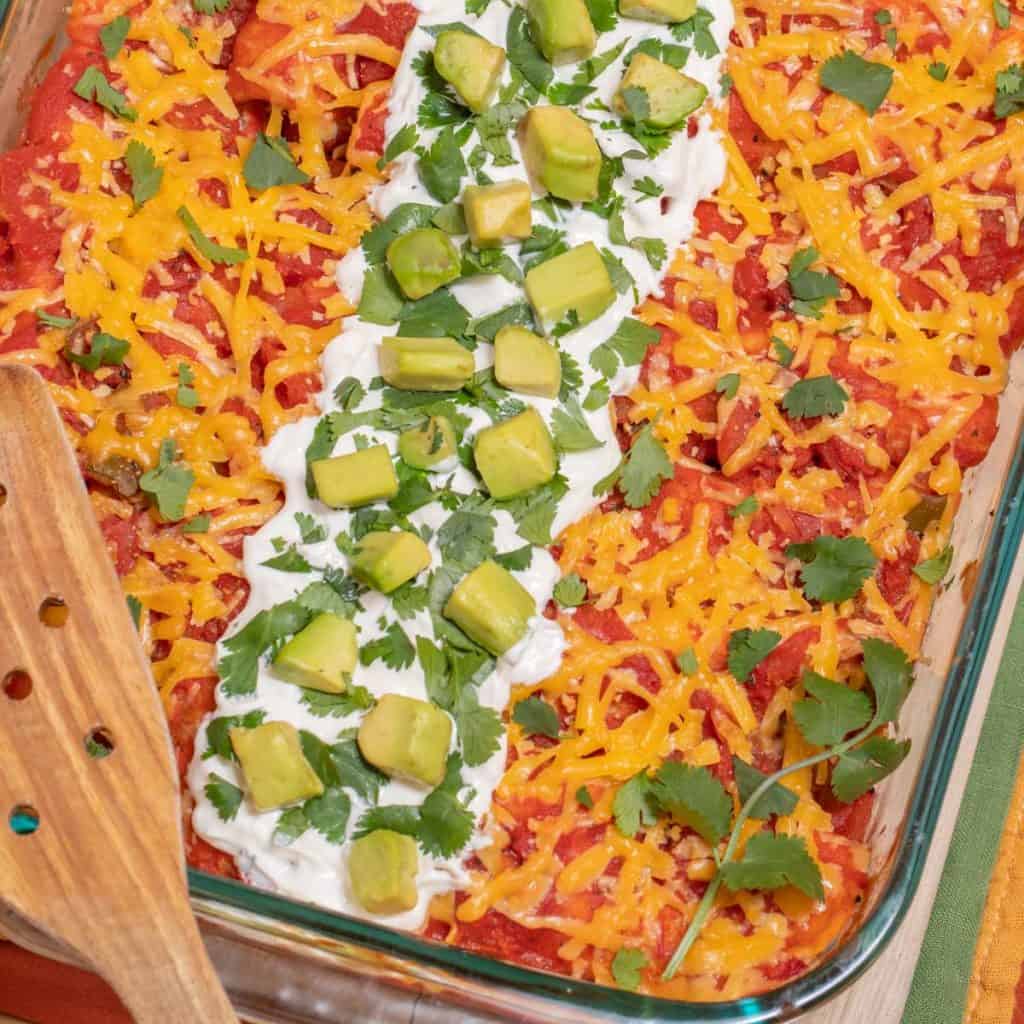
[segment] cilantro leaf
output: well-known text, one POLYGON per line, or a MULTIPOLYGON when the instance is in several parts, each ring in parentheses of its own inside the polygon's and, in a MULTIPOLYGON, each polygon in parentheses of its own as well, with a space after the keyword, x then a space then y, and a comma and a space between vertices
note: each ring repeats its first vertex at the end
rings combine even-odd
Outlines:
POLYGON ((99 37, 104 54, 108 61, 114 60, 124 45, 131 27, 131 21, 128 16, 122 14, 105 25, 99 32, 99 37))
POLYGON ((682 674, 687 676, 692 675, 698 671, 699 665, 696 653, 692 646, 686 648, 677 654, 675 659, 677 667, 682 674))
POLYGON ((733 372, 724 375, 717 380, 715 386, 716 393, 720 393, 728 400, 734 399, 737 395, 741 379, 738 373, 733 372))
POLYGON ((230 5, 232 0, 192 0, 192 5, 197 13, 209 15, 226 12, 230 5))
POLYGON ((846 51, 841 55, 832 57, 821 67, 819 79, 822 88, 841 95, 862 107, 869 115, 873 115, 885 100, 893 80, 893 70, 885 65, 867 61, 852 51, 846 51))
POLYGON ((448 126, 461 125, 467 122, 471 116, 468 109, 444 92, 431 90, 426 93, 417 110, 417 121, 420 126, 428 129, 448 126))
POLYGON ((729 672, 741 683, 747 683, 754 668, 764 660, 778 645, 782 638, 778 632, 768 629, 752 630, 744 627, 731 633, 728 643, 728 655, 727 659, 729 672))
POLYGON ((293 185, 306 185, 312 178, 299 168, 286 140, 280 136, 270 136, 260 131, 250 150, 243 167, 243 171, 246 183, 250 188, 260 191, 276 186, 293 185))
POLYGON ((632 777, 617 790, 612 806, 613 816, 617 827, 622 834, 631 838, 643 827, 649 827, 657 821, 657 805, 654 795, 653 783, 644 770, 632 777))
POLYGON ((438 207, 421 204, 405 203, 395 208, 384 220, 378 223, 363 236, 361 244, 368 263, 372 266, 383 262, 389 245, 396 238, 418 228, 430 226, 433 218, 437 211, 438 207))
POLYGON ((672 33, 675 38, 680 41, 691 40, 694 48, 700 56, 708 58, 714 56, 720 52, 718 45, 710 30, 710 26, 714 19, 713 13, 703 8, 698 8, 692 17, 673 26, 672 33))
POLYGON ((838 298, 840 294, 840 282, 835 276, 828 272, 813 271, 809 269, 818 258, 818 251, 812 246, 795 252, 788 271, 787 279, 794 299, 793 310, 798 314, 817 319, 821 317, 823 308, 828 300, 838 298))
POLYGON ((308 573, 314 570, 308 561, 292 544, 280 553, 260 563, 262 566, 282 572, 297 573, 308 573))
POLYGON ((947 64, 941 61, 937 61, 930 64, 927 69, 928 75, 937 81, 942 82, 946 81, 949 69, 947 64))
POLYGON ((667 761, 662 764, 653 782, 653 790, 658 803, 677 820, 697 831, 711 846, 715 846, 729 831, 734 803, 721 782, 705 767, 688 765, 681 762, 667 761))
POLYGON ((157 467, 142 475, 139 480, 140 489, 154 499, 161 518, 169 522, 178 522, 183 518, 188 495, 195 481, 194 473, 188 467, 176 462, 178 452, 177 443, 172 437, 161 442, 157 467))
POLYGON ((366 710, 373 706, 375 700, 365 687, 348 685, 342 693, 337 694, 302 688, 301 702, 308 712, 316 717, 345 717, 359 710, 366 710))
POLYGON ((411 618, 418 612, 424 610, 427 606, 428 591, 425 585, 418 585, 410 581, 393 591, 390 595, 393 607, 399 618, 404 620, 411 618))
POLYGON ((266 717, 266 712, 259 708, 240 716, 220 716, 213 719, 207 724, 207 747, 201 757, 205 760, 216 756, 229 761, 237 761, 230 740, 230 730, 235 728, 252 729, 262 724, 266 717))
POLYGON ((914 507, 903 515, 908 529, 919 535, 923 535, 929 525, 941 519, 949 499, 944 495, 924 494, 914 507))
POLYGON ((662 239, 637 236, 630 240, 630 246, 639 251, 645 256, 652 269, 659 270, 667 258, 667 246, 662 239))
POLYGON ((730 509, 729 512, 730 517, 734 519, 755 514, 759 508, 759 504, 758 500, 755 496, 751 495, 730 509))
POLYGON ((234 819, 243 800, 243 791, 223 777, 216 773, 211 773, 209 780, 203 789, 206 797, 216 809, 219 817, 223 822, 228 822, 234 819))
POLYGON ((386 666, 394 670, 399 670, 409 667, 414 659, 415 651, 405 632, 396 621, 388 626, 384 635, 361 646, 359 653, 360 664, 369 665, 380 658, 386 666))
POLYGON ((454 128, 449 126, 443 129, 434 140, 428 151, 422 153, 419 159, 418 168, 421 181, 432 197, 442 203, 452 202, 459 193, 462 178, 466 175, 467 169, 454 128))
POLYGON ((356 839, 375 831, 385 829, 416 838, 420 827, 420 814, 418 808, 408 805, 379 805, 370 808, 361 816, 353 831, 352 838, 356 839))
POLYGON ((598 409, 606 407, 610 399, 610 389, 606 380, 602 380, 595 383, 588 393, 583 403, 583 408, 588 411, 595 411, 598 409))
POLYGON ((474 691, 467 689, 462 693, 455 712, 455 717, 461 752, 466 764, 471 767, 485 763, 500 747, 500 742, 504 732, 504 727, 498 714, 492 709, 480 705, 474 691))
POLYGON ((664 187, 655 182, 652 177, 646 176, 635 181, 633 186, 636 191, 646 198, 659 197, 664 193, 664 187))
POLYGON ((592 24, 597 32, 601 33, 613 31, 618 21, 615 0, 586 0, 586 5, 592 24))
POLYGON ((825 602, 840 602, 852 598, 859 592, 864 581, 871 576, 877 563, 877 558, 864 540, 858 537, 839 538, 824 534, 807 543, 791 544, 785 550, 786 557, 796 557, 805 563, 801 570, 804 595, 810 599, 825 602))
POLYGON ((484 509, 466 502, 453 513, 438 531, 437 540, 444 564, 469 572, 494 553, 494 532, 496 525, 493 515, 484 509))
POLYGON ((178 382, 176 390, 176 404, 182 408, 195 409, 199 404, 199 396, 193 386, 195 378, 193 369, 187 363, 181 362, 178 366, 178 382))
POLYGON ((848 394, 831 375, 801 379, 793 384, 783 397, 782 406, 789 416, 796 418, 816 417, 825 415, 836 416, 842 413, 849 398, 848 394))
POLYGON ((953 549, 951 545, 947 545, 937 556, 923 561, 916 565, 913 570, 914 574, 926 583, 934 585, 942 581, 949 571, 953 556, 953 549))
POLYGON ((674 467, 663 447, 654 435, 650 422, 635 436, 632 444, 624 459, 618 482, 627 506, 634 509, 645 507, 660 490, 663 482, 673 478, 674 467))
POLYGON ((776 354, 777 359, 780 365, 786 368, 790 367, 795 356, 795 351, 791 348, 780 338, 776 336, 772 336, 771 341, 776 354))
POLYGON ((516 163, 508 136, 519 123, 526 111, 526 105, 519 101, 491 105, 477 120, 477 132, 483 149, 490 154, 496 166, 511 166, 516 163))
POLYGON ((993 16, 999 28, 1004 29, 1009 29, 1011 22, 1011 10, 1009 6, 1001 0, 993 0, 993 16))
POLYGON ((604 446, 603 442, 599 441, 592 431, 576 398, 569 398, 563 405, 553 410, 551 422, 553 439, 557 449, 563 453, 585 451, 604 446))
POLYGON ((126 596, 126 602, 134 625, 137 630, 141 628, 141 619, 143 610, 143 606, 140 600, 134 595, 130 594, 126 596))
POLYGON ((994 112, 997 119, 1003 119, 1024 110, 1024 64, 1013 64, 996 74, 996 89, 994 101, 994 112))
POLYGON ((65 330, 70 330, 76 327, 81 322, 76 318, 63 317, 55 315, 43 310, 36 310, 36 317, 38 322, 50 328, 65 330))
POLYGON ((204 233, 187 207, 181 206, 176 213, 178 217, 184 225, 195 247, 200 254, 211 262, 226 265, 234 265, 247 261, 250 253, 242 249, 226 247, 214 242, 204 233))
POLYGON ((378 168, 382 169, 403 153, 414 148, 419 143, 419 133, 414 125, 409 124, 404 126, 390 139, 385 148, 382 156, 378 162, 378 168))
POLYGON ((512 68, 516 69, 529 84, 542 93, 546 91, 554 76, 553 67, 545 58, 532 39, 528 28, 526 12, 524 8, 516 6, 509 17, 506 36, 506 49, 508 61, 512 68))
POLYGON ((645 954, 642 950, 623 947, 616 952, 611 964, 611 969, 614 980, 619 987, 633 992, 638 988, 642 978, 642 970, 650 964, 645 954))
POLYGON ((308 545, 322 542, 327 539, 328 534, 326 525, 307 513, 299 511, 295 515, 295 520, 300 530, 301 542, 308 545))
POLYGON ((278 819, 272 838, 272 843, 276 846, 288 847, 309 830, 310 824, 302 807, 291 807, 283 812, 278 819))
MULTIPOLYGON (((749 818, 766 819, 774 815, 784 816, 792 813, 798 802, 798 795, 780 783, 775 781, 757 800, 747 811, 749 818)), ((768 776, 734 755, 732 759, 734 775, 741 804, 746 805, 749 799, 768 776)))
POLYGON ((554 587, 553 596, 560 606, 569 608, 581 606, 585 601, 587 594, 587 585, 577 573, 570 573, 559 580, 554 587))
POLYGON ((115 116, 131 121, 137 120, 138 113, 129 103, 126 96, 112 86, 101 69, 95 65, 90 65, 82 74, 73 89, 74 94, 88 102, 94 102, 115 116))
POLYGON ((579 805, 587 809, 592 809, 594 805, 592 797, 588 789, 585 785, 581 785, 575 793, 575 797, 579 805))
POLYGON ((203 534, 208 532, 211 524, 211 517, 207 514, 201 514, 191 519, 182 526, 182 530, 183 534, 203 534))
POLYGON ((748 890, 772 890, 791 884, 811 898, 819 901, 824 899, 824 890, 820 870, 809 854, 804 840, 799 837, 758 832, 748 839, 742 861, 732 861, 722 865, 721 872, 726 885, 733 891, 748 890))
POLYGON ((620 362, 625 366, 637 366, 642 362, 648 348, 659 342, 661 336, 658 329, 647 325, 638 320, 626 317, 622 320, 611 337, 596 347, 591 354, 590 363, 593 368, 608 378, 614 377, 618 370, 620 362))
POLYGON ((530 697, 518 702, 514 707, 511 718, 516 723, 520 725, 525 733, 529 735, 541 735, 557 739, 560 733, 558 715, 554 708, 540 697, 530 697))
POLYGON ((862 745, 841 755, 833 769, 831 783, 836 798, 845 803, 850 803, 866 793, 878 782, 893 772, 906 757, 910 749, 910 740, 899 741, 877 736, 869 739, 862 745))
POLYGON ((896 721, 910 687, 912 667, 904 652, 894 644, 875 638, 867 638, 862 643, 864 668, 875 695, 875 711, 873 722, 878 725, 896 721))
POLYGON ((474 816, 458 798, 458 793, 462 786, 461 774, 462 761, 458 754, 449 754, 445 780, 429 794, 421 806, 418 839, 425 852, 440 857, 450 857, 464 847, 471 837, 474 823, 474 816))
POLYGON ((351 800, 342 789, 332 788, 319 795, 306 801, 302 809, 309 824, 331 844, 339 845, 345 840, 348 821, 351 811, 351 800))
POLYGON ((296 601, 287 601, 258 613, 239 631, 222 642, 228 653, 221 658, 217 667, 223 692, 229 696, 240 696, 253 692, 256 687, 259 658, 268 650, 284 638, 301 630, 310 621, 311 613, 296 601))
POLYGON ((68 346, 64 348, 64 355, 71 362, 90 372, 95 372, 101 365, 112 366, 121 365, 131 346, 128 341, 102 332, 94 335, 90 342, 90 349, 88 353, 77 353, 68 346))
POLYGON ((872 719, 872 704, 866 693, 855 690, 806 669, 802 679, 804 687, 810 698, 797 701, 792 710, 795 722, 806 740, 815 745, 828 747, 842 742, 848 734, 864 727, 872 719))

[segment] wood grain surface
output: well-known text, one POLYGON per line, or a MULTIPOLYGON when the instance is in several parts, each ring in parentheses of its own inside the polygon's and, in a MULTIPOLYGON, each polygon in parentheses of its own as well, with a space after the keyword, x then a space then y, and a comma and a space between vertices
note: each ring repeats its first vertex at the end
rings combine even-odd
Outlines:
POLYGON ((7 684, 0 692, 0 749, 4 749, 0 791, 0 926, 22 944, 84 964, 107 979, 141 1024, 195 1021, 224 1024, 237 1020, 207 958, 187 899, 178 788, 169 736, 151 675, 60 421, 41 378, 28 368, 0 366, 0 620, 3 624, 0 676, 7 684), (38 815, 38 830, 18 835, 11 816, 19 805, 38 815), (105 757, 90 755, 86 740, 102 727, 114 746, 105 757), (41 606, 57 599, 66 611, 44 621, 41 606))

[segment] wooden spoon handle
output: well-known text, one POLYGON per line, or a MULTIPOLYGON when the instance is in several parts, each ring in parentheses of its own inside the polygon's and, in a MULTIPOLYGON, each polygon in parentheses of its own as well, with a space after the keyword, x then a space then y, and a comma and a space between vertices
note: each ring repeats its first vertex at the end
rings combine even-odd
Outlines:
POLYGON ((0 681, 0 868, 0 927, 28 946, 48 947, 106 977, 140 1024, 237 1024, 236 1017, 206 955, 187 897, 177 774, 164 715, 153 680, 62 425, 41 378, 28 369, 0 365, 0 681), (107 741, 105 756, 96 757, 95 737, 100 731, 107 741), (44 614, 56 603, 60 616, 44 614))

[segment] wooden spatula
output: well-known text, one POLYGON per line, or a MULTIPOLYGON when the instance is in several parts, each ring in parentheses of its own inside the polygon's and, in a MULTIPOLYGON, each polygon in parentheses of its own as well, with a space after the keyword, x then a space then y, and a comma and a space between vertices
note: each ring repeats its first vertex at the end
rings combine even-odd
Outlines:
POLYGON ((187 897, 179 799, 170 741, 155 686, 63 428, 42 380, 29 369, 0 365, 0 928, 30 948, 49 950, 93 969, 109 982, 140 1024, 218 1024, 238 1021, 205 952, 187 897))

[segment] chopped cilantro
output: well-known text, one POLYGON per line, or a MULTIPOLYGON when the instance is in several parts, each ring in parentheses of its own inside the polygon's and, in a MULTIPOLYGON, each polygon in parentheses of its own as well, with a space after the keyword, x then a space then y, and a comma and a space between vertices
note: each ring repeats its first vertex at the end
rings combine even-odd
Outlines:
POLYGON ((914 574, 926 583, 933 585, 942 581, 949 571, 953 555, 953 547, 948 545, 937 556, 923 561, 916 565, 913 570, 914 574))
POLYGON ((178 218, 184 225, 194 245, 199 253, 211 262, 226 265, 234 265, 247 261, 250 254, 245 250, 223 246, 210 239, 202 230, 186 206, 181 206, 177 212, 178 218))
POLYGON ((277 186, 307 184, 312 178, 299 168, 286 140, 279 136, 270 136, 261 131, 252 146, 244 164, 243 171, 246 183, 250 188, 260 191, 277 186))
POLYGON ((747 889, 770 890, 791 884, 812 899, 824 900, 824 890, 820 869, 808 852, 803 838, 758 831, 748 839, 742 860, 725 863, 721 869, 725 884, 734 891, 747 889))
POLYGON ((862 745, 843 754, 839 759, 832 772, 832 788, 836 797, 844 803, 850 803, 866 793, 878 782, 893 772, 902 762, 910 751, 910 741, 896 741, 883 737, 877 736, 869 739, 862 745))
POLYGON ((993 16, 999 28, 1004 29, 1009 29, 1011 22, 1011 11, 1009 6, 1001 0, 993 0, 993 16))
POLYGON ((88 102, 94 102, 115 116, 134 122, 138 116, 137 112, 129 103, 126 96, 114 88, 98 66, 92 64, 84 71, 73 89, 74 94, 88 102))
POLYGON ((396 238, 418 228, 430 226, 433 218, 437 212, 438 207, 421 204, 405 203, 395 208, 388 216, 363 235, 361 243, 369 265, 375 265, 383 262, 389 245, 396 238))
POLYGON ((123 46, 131 27, 131 21, 128 16, 122 14, 115 18, 104 26, 99 32, 99 37, 104 54, 108 61, 114 60, 123 46))
POLYGON ((328 535, 326 525, 319 521, 312 515, 300 511, 295 514, 295 519, 300 531, 302 544, 315 544, 326 540, 328 535))
POLYGON ((242 790, 217 773, 211 773, 209 779, 204 788, 204 793, 216 810, 220 819, 225 822, 232 821, 236 816, 244 795, 242 790))
POLYGON ((38 322, 52 329, 70 330, 75 328, 80 322, 77 318, 63 317, 52 314, 43 310, 36 310, 36 317, 38 322))
POLYGON ((509 63, 529 84, 542 93, 546 91, 554 76, 554 70, 533 41, 529 31, 525 7, 515 6, 508 21, 506 37, 506 50, 509 63))
POLYGON ((741 380, 739 373, 734 372, 726 374, 719 378, 715 385, 715 391, 721 394, 728 400, 735 399, 741 380))
POLYGON ((199 404, 199 395, 193 387, 195 380, 194 372, 188 363, 180 362, 178 366, 178 384, 176 390, 176 402, 179 407, 190 409, 195 409, 199 404))
POLYGON ((206 732, 207 746, 201 757, 205 760, 216 756, 228 761, 237 761, 230 740, 230 730, 236 728, 252 729, 262 724, 266 717, 266 712, 260 709, 255 709, 242 715, 222 716, 214 718, 208 723, 206 732))
POLYGON ((807 741, 819 746, 830 746, 842 742, 850 733, 862 728, 869 722, 872 716, 872 705, 866 693, 853 689, 806 669, 801 680, 808 697, 797 702, 792 709, 794 720, 807 741))
POLYGON ((153 499, 162 519, 171 522, 178 522, 183 518, 188 495, 195 480, 192 470, 176 461, 178 452, 177 443, 173 438, 168 438, 161 442, 157 466, 140 477, 139 482, 140 489, 153 499))
POLYGON ((818 259, 818 251, 812 246, 795 253, 790 265, 787 278, 794 300, 792 306, 794 313, 816 319, 821 317, 824 306, 828 300, 838 298, 840 294, 840 282, 832 273, 823 273, 810 270, 811 265, 818 259))
POLYGON ((359 652, 360 664, 369 665, 380 658, 387 667, 397 671, 409 667, 414 660, 415 652, 413 647, 404 631, 398 623, 392 622, 381 637, 363 644, 359 652))
POLYGON ((301 703, 309 713, 319 718, 332 717, 345 717, 357 711, 366 710, 373 706, 374 702, 372 695, 365 687, 348 685, 342 693, 337 694, 302 688, 301 703))
POLYGON ((311 612, 296 600, 289 600, 258 613, 239 631, 222 642, 227 652, 220 660, 217 667, 223 691, 227 696, 239 696, 254 692, 256 687, 259 658, 286 637, 300 631, 311 619, 311 612))
POLYGON ((804 593, 809 599, 827 602, 839 602, 855 597, 864 582, 873 573, 877 559, 868 544, 860 537, 839 538, 823 534, 809 543, 791 544, 784 550, 787 557, 794 557, 805 563, 801 571, 804 593))
POLYGON ((182 526, 182 532, 185 534, 204 534, 208 532, 212 521, 210 514, 201 514, 191 519, 182 526))
POLYGON ((654 797, 652 782, 645 771, 641 771, 625 782, 617 791, 613 801, 612 811, 616 826, 622 834, 628 837, 634 837, 641 828, 653 825, 657 819, 658 806, 654 797))
POLYGON ((748 813, 750 817, 764 820, 774 815, 787 815, 792 813, 798 802, 798 797, 794 792, 777 782, 772 783, 754 802, 750 802, 756 790, 770 777, 734 755, 732 761, 734 776, 741 803, 749 806, 748 813))
POLYGON ((382 169, 403 153, 415 148, 419 141, 419 134, 416 127, 410 124, 402 127, 389 141, 385 148, 382 156, 378 161, 378 168, 382 169))
POLYGON ((727 660, 729 672, 741 683, 748 682, 753 671, 778 645, 782 639, 780 634, 774 630, 742 628, 731 633, 728 643, 728 655, 727 660))
POLYGON ((230 5, 232 0, 192 0, 192 5, 197 13, 209 15, 226 12, 230 5))
POLYGON ((556 602, 563 607, 573 608, 581 605, 585 602, 587 594, 587 585, 577 573, 570 573, 560 579, 554 586, 553 595, 556 602))
POLYGON ((338 845, 344 842, 351 809, 350 797, 341 788, 328 788, 324 793, 306 801, 302 808, 304 814, 309 824, 331 844, 338 845))
POLYGON ((552 414, 551 424, 553 438, 556 448, 563 453, 591 450, 603 446, 603 442, 596 437, 587 422, 583 411, 575 398, 569 398, 560 406, 555 408, 552 414))
POLYGON ((893 80, 893 70, 885 65, 867 61, 852 51, 845 51, 842 55, 838 55, 825 62, 820 71, 820 83, 824 89, 841 95, 862 107, 869 114, 874 114, 886 98, 893 80))
POLYGON ((672 31, 673 36, 681 42, 692 41, 693 47, 700 56, 707 58, 712 57, 720 52, 719 46, 710 30, 714 17, 711 12, 703 8, 698 8, 692 17, 673 26, 672 31))
POLYGON ((593 799, 587 787, 583 785, 576 790, 575 797, 579 805, 587 809, 593 809, 593 799))
POLYGON ((928 74, 934 79, 940 82, 945 82, 948 76, 948 65, 942 61, 937 61, 930 64, 927 69, 928 74))
POLYGON ((1024 110, 1024 64, 1013 64, 996 74, 996 90, 994 102, 994 111, 996 118, 1003 119, 1024 110))
POLYGON ((141 628, 141 621, 143 610, 143 606, 140 600, 134 595, 129 594, 126 598, 126 602, 134 625, 137 630, 141 628))
POLYGON ((112 366, 121 365, 131 346, 127 340, 121 339, 105 333, 96 333, 90 341, 90 350, 86 353, 75 353, 69 345, 64 348, 64 356, 71 362, 90 372, 94 372, 102 366, 112 366))
POLYGON ((526 111, 526 105, 517 100, 506 103, 493 104, 477 119, 477 131, 483 149, 490 154, 495 166, 513 166, 516 162, 512 150, 509 135, 519 123, 526 111))
POLYGON ((686 648, 677 654, 675 659, 677 667, 682 674, 688 676, 692 675, 698 671, 699 665, 696 653, 693 647, 691 646, 686 648))
MULTIPOLYGON (((648 176, 635 180, 633 187, 635 191, 648 198, 661 196, 664 192, 664 188, 648 176)), ((644 201, 641 198, 640 202, 644 201)))
POLYGON ((554 708, 540 697, 530 697, 518 702, 515 706, 512 713, 512 721, 521 726, 524 732, 529 735, 540 735, 557 739, 560 733, 558 715, 554 708))
POLYGON ((611 966, 612 976, 619 987, 633 992, 638 988, 642 978, 642 972, 649 962, 643 950, 622 947, 616 953, 612 960, 611 966))
POLYGON ((729 514, 731 518, 737 518, 755 514, 759 508, 759 504, 758 500, 755 496, 751 495, 730 509, 729 514))
POLYGON ((644 508, 659 491, 663 482, 672 478, 674 474, 674 467, 662 445, 654 435, 651 424, 647 424, 635 437, 631 446, 624 459, 618 481, 628 508, 644 508))
POLYGON ((675 819, 692 828, 711 846, 715 846, 729 831, 733 808, 732 798, 718 779, 705 766, 694 766, 675 761, 666 761, 661 766, 653 782, 653 793, 659 805, 675 819))
POLYGON ((636 366, 641 364, 649 346, 659 343, 661 335, 657 328, 651 327, 638 320, 627 317, 622 320, 611 337, 596 347, 592 352, 590 358, 590 365, 605 377, 611 378, 615 376, 620 366, 636 366))
POLYGON ((771 340, 777 359, 780 365, 786 368, 790 368, 796 352, 791 348, 780 338, 772 335, 771 340))
POLYGON ((818 377, 805 378, 795 383, 784 395, 782 405, 787 414, 793 418, 803 418, 823 416, 836 416, 842 413, 849 398, 848 394, 831 375, 818 377))

